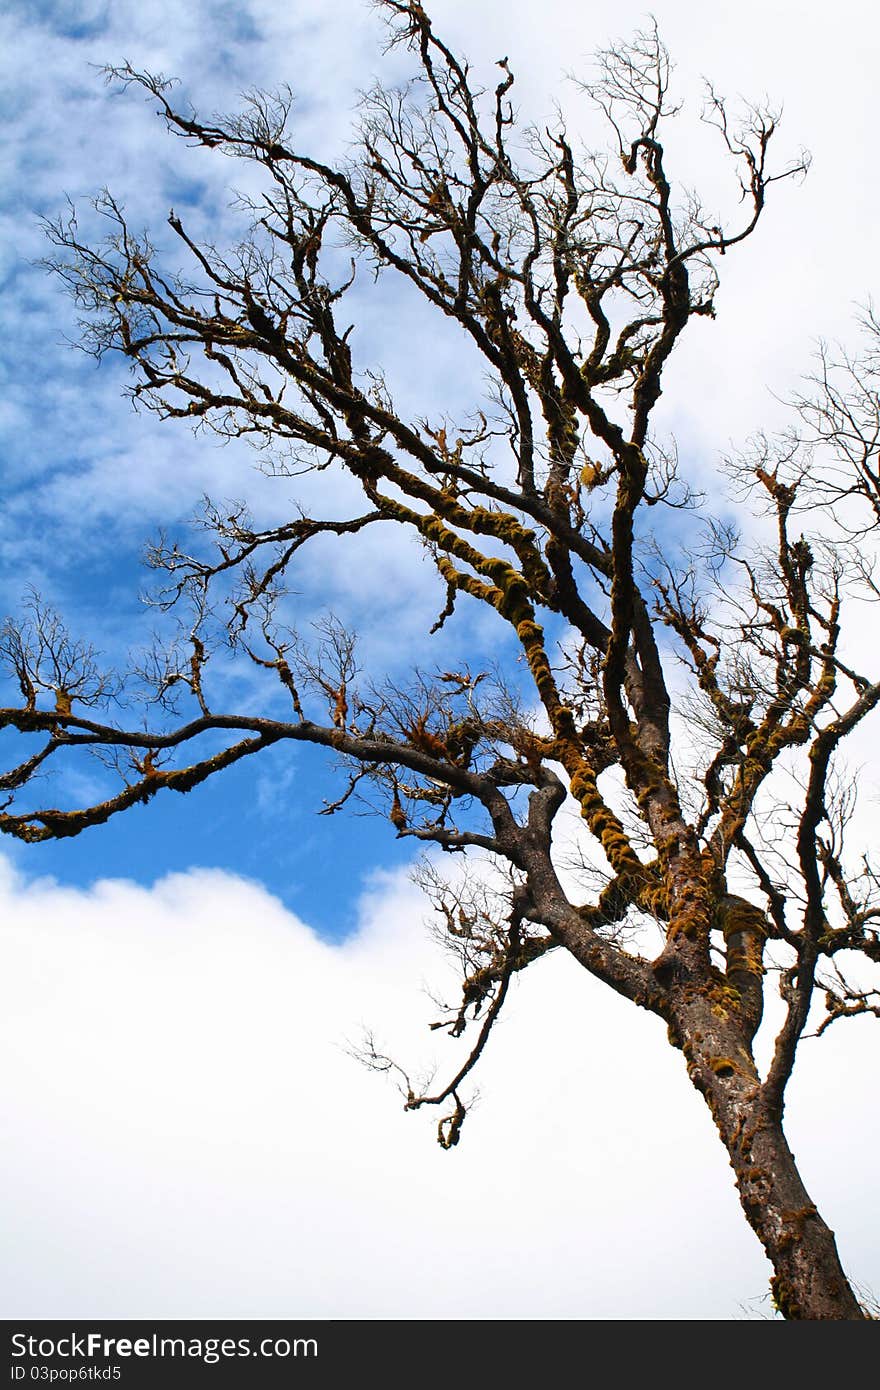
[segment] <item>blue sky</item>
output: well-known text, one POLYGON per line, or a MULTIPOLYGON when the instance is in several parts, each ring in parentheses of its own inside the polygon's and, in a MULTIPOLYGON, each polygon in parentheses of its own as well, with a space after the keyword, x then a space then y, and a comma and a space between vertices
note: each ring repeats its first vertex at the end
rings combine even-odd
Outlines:
MULTIPOLYGON (((259 477, 251 451, 166 429, 133 414, 122 398, 126 369, 112 360, 100 366, 64 342, 76 338, 75 311, 42 269, 18 254, 9 266, 3 289, 18 331, 7 338, 3 366, 7 390, 4 545, 0 591, 8 611, 15 611, 27 586, 34 587, 116 662, 147 641, 155 617, 138 598, 152 578, 141 566, 143 548, 161 526, 180 536, 206 491, 219 502, 244 496, 279 519, 289 513, 291 486, 259 477)), ((244 222, 230 210, 229 180, 239 178, 240 168, 205 160, 167 136, 138 96, 108 92, 92 65, 130 50, 133 37, 115 6, 28 6, 19 12, 21 32, 33 48, 48 46, 57 71, 34 84, 32 74, 8 94, 10 111, 20 103, 18 167, 8 190, 7 222, 21 251, 45 255, 36 218, 57 215, 68 195, 88 219, 87 198, 106 182, 123 201, 135 226, 150 221, 161 246, 167 209, 172 205, 212 236, 241 234, 244 222), (78 124, 58 120, 60 108, 78 111, 78 124)), ((177 803, 124 817, 97 835, 44 846, 27 856, 29 869, 82 885, 107 868, 146 883, 160 872, 208 863, 258 878, 332 937, 353 928, 355 897, 370 866, 400 863, 405 852, 373 817, 345 816, 346 875, 329 878, 320 867, 338 855, 339 824, 316 814, 341 787, 324 760, 300 748, 273 752, 261 767, 244 768, 177 803)), ((378 656, 393 675, 445 598, 414 546, 389 546, 387 535, 356 557, 322 553, 296 577, 302 624, 320 616, 324 603, 345 616, 374 648, 385 625, 394 634, 378 656), (421 590, 421 612, 414 616, 414 582, 421 590), (351 576, 366 565, 373 582, 351 576), (371 622, 381 601, 383 622, 371 622)), ((245 87, 280 80, 267 52, 267 25, 242 6, 210 6, 211 55, 192 74, 185 34, 177 37, 179 52, 166 54, 147 15, 129 13, 144 63, 177 58, 196 99, 236 98, 245 87)), ((407 352, 403 339, 413 332, 411 309, 386 297, 371 333, 386 333, 382 356, 391 361, 407 352)), ((311 68, 296 110, 306 138, 321 147, 331 107, 311 68)), ((441 401, 445 375, 453 379, 452 345, 434 342, 432 368, 441 401)), ((431 645, 430 660, 447 661, 450 645, 444 635, 431 645)), ((291 34, 316 28, 307 18, 291 34)), ((318 25, 318 52, 329 39, 318 25)))
MULTIPOLYGON (((185 78, 183 93, 203 110, 235 101, 242 90, 293 79, 296 92, 294 127, 306 146, 329 152, 344 146, 357 93, 378 68, 378 27, 365 6, 350 2, 332 15, 303 3, 282 20, 278 4, 192 6, 168 24, 163 5, 12 5, 5 22, 19 57, 5 97, 14 166, 5 183, 6 260, 2 280, 7 319, 13 327, 3 344, 5 443, 0 602, 12 612, 30 585, 119 662, 148 638, 153 617, 138 599, 151 578, 141 568, 142 549, 161 526, 180 534, 206 491, 219 500, 244 496, 279 520, 287 512, 290 487, 261 478, 246 447, 226 447, 133 413, 121 397, 127 374, 119 362, 97 365, 64 342, 78 335, 73 308, 33 259, 45 253, 37 217, 57 216, 67 195, 88 218, 87 198, 106 185, 124 202, 133 226, 147 225, 162 246, 168 207, 185 210, 190 226, 219 240, 239 234, 242 222, 228 204, 242 168, 169 138, 139 95, 106 88, 95 67, 122 57, 185 78)), ((146 882, 159 871, 209 863, 253 875, 332 935, 352 927, 353 895, 370 865, 399 863, 408 851, 370 818, 329 821, 314 814, 335 787, 316 759, 300 751, 283 756, 290 833, 279 833, 274 799, 249 793, 276 773, 246 766, 177 805, 153 805, 100 832, 27 853, 37 870, 80 885, 108 868, 146 882), (332 852, 343 834, 350 872, 338 887, 303 871, 332 852)), ((461 621, 428 646, 422 640, 428 614, 442 603, 442 591, 424 564, 412 564, 417 547, 390 543, 386 533, 366 540, 360 565, 382 577, 363 594, 343 551, 331 572, 313 564, 302 574, 305 622, 325 600, 375 648, 381 629, 396 633, 390 648, 371 653, 392 673, 402 652, 443 663, 470 640, 461 621)), ((361 295, 360 342, 387 367, 405 409, 450 411, 473 400, 459 342, 429 320, 399 291, 389 286, 382 296, 361 295)), ((707 412, 688 410, 686 362, 673 383, 671 416, 685 450, 700 454, 725 446, 724 428, 748 429, 767 420, 767 402, 743 423, 733 418, 738 390, 728 391, 723 429, 707 430, 709 411, 723 391, 710 363, 700 362, 707 412)), ((498 48, 499 7, 487 5, 476 35, 482 62, 498 48)), ((527 110, 542 97, 533 69, 523 62, 522 98, 527 110)), ((846 284, 821 311, 846 312, 846 284)), ((790 118, 783 136, 793 153, 802 136, 790 118)), ((451 6, 453 34, 462 34, 463 9, 451 6)), ((776 386, 783 387, 791 365, 776 362, 776 386)), ((779 194, 784 218, 795 195, 787 188, 779 194)), ((523 34, 524 18, 515 12, 512 38, 523 34)), ((559 6, 565 25, 573 25, 573 7, 559 6)), ((745 385, 753 403, 760 370, 745 385)), ((820 312, 808 331, 828 331, 820 312)), ((721 310, 736 308, 725 285, 721 310)), ((803 365, 807 343, 800 342, 796 366, 803 365)), ((558 88, 553 98, 571 101, 571 92, 558 88)))
MULTIPOLYGON (((408 1041, 427 1017, 418 986, 435 968, 418 935, 421 911, 402 873, 411 852, 376 818, 316 816, 336 785, 320 753, 301 748, 274 751, 183 798, 169 796, 65 844, 2 847, 9 958, 24 985, 10 1002, 9 1043, 22 1065, 11 1094, 20 1123, 9 1161, 12 1190, 27 1190, 23 1216, 9 1214, 17 1294, 6 1289, 8 1314, 278 1313, 311 1296, 325 1316, 454 1316, 461 1303, 444 1233, 453 1229, 470 1278, 491 1262, 497 1307, 540 1316, 615 1316, 625 1296, 647 1316, 730 1316, 764 1288, 765 1271, 731 1197, 724 1160, 695 1097, 675 1087, 673 1057, 640 1081, 639 1040, 613 1006, 596 998, 562 1022, 570 981, 554 964, 512 1022, 478 1115, 474 1174, 512 1163, 511 1195, 562 1148, 564 1173, 610 1184, 618 1214, 635 1193, 631 1228, 587 1207, 579 1213, 610 1294, 590 1270, 590 1242, 571 1250, 562 1200, 526 1217, 535 1268, 566 1270, 581 1293, 539 1298, 511 1236, 487 1254, 465 1234, 489 1183, 434 1152, 428 1132, 383 1104, 374 1081, 339 1063, 340 1040, 377 1016, 408 1041), (101 1174, 119 1185, 100 1207, 102 1240, 119 1221, 145 1257, 140 1271, 103 1243, 84 1284, 74 1217, 50 1197, 57 1174, 20 1137, 48 1132, 78 1083, 97 1083, 118 1064, 166 1111, 149 1150, 162 1214, 178 1214, 157 1235, 137 1194, 146 1169, 136 1150, 143 1118, 127 1110, 131 1143, 96 1100, 94 1134, 73 1127, 68 1150, 80 1203, 97 1202, 101 1174), (259 1188, 268 1143, 308 1185, 314 1217, 293 1197, 281 1225, 300 1256, 248 1235, 244 1192, 259 1188), (188 1047, 187 1009, 221 1060, 188 1080, 222 1106, 221 1062, 247 1118, 247 1139, 212 1121, 205 1101, 191 1123, 173 1071, 188 1047), (367 1303, 351 1272, 361 1268, 333 1219, 334 1192, 321 1170, 331 1152, 338 1185, 353 1184, 345 1219, 375 1243, 370 1204, 394 1234, 367 1303), (657 1229, 651 1250, 637 1248, 639 1216, 681 1177, 677 1125, 687 1134, 696 1204, 677 1254, 674 1230, 657 1229), (626 1096, 651 1109, 653 1088, 668 1112, 657 1150, 643 1156, 626 1096), (504 1065, 520 1067, 537 1094, 538 1137, 514 1134, 517 1095, 504 1065), (275 1113, 261 1142, 273 1086, 287 1108, 310 1104, 319 1115, 315 1140, 275 1113), (424 1218, 423 1247, 435 1254, 435 1279, 403 1277, 420 1262, 400 1193, 424 1218), (235 1254, 265 1269, 265 1296, 244 1307, 235 1254), (98 1013, 53 1081, 65 1029, 77 1029, 77 997, 98 1013), (203 1212, 183 1216, 205 1151, 217 1174, 203 1212), (236 1049, 224 1041, 224 1000, 254 1026, 236 1049), (154 1081, 147 1036, 158 1015, 169 1030, 154 1081), (370 1132, 369 1173, 352 1184, 359 1123, 370 1132), (233 1196, 236 1228, 220 1244, 210 1216, 233 1196), (587 1077, 566 1062, 548 1083, 539 1062, 588 1056, 587 1077), (169 1155, 182 1128, 184 1175, 176 1185, 169 1155), (339 1094, 351 1125, 331 1116, 326 1091, 339 1094), (315 1050, 297 1093, 289 1068, 315 1050), (285 978, 304 1031, 285 1015, 285 978), (309 1283, 309 1261, 321 1268, 320 1297, 309 1283), (117 1158, 102 1168, 99 1135, 117 1158), (202 991, 200 952, 212 961, 202 991), (113 1036, 118 1063, 101 1050, 113 1036)), ((7 4, 0 26, 7 71, 1 110, 7 140, 0 181, 0 266, 5 328, 0 350, 3 510, 0 516, 0 610, 13 612, 30 584, 118 661, 149 634, 142 549, 160 526, 184 526, 203 496, 250 497, 265 516, 285 515, 285 486, 254 471, 252 454, 131 413, 119 364, 97 365, 64 342, 77 334, 70 303, 36 262, 46 253, 38 222, 107 186, 161 238, 170 205, 219 242, 237 229, 229 191, 243 170, 165 136, 148 103, 104 86, 94 65, 124 60, 184 78, 183 92, 204 112, 235 107, 239 92, 289 81, 296 91, 295 127, 304 144, 325 154, 343 149, 358 93, 381 67, 380 32, 368 4, 292 0, 24 3, 7 4)), ((779 188, 760 235, 725 267, 717 324, 697 324, 669 376, 661 416, 711 496, 719 491, 714 463, 731 442, 781 418, 779 402, 809 363, 812 339, 849 335, 853 307, 876 289, 877 182, 872 175, 874 7, 846 0, 828 15, 753 1, 713 9, 665 0, 654 11, 691 97, 705 72, 725 91, 784 99, 783 149, 811 148, 815 164, 804 186, 779 188)), ((645 21, 641 5, 546 0, 539 13, 527 0, 446 0, 435 13, 490 81, 494 60, 508 52, 525 113, 538 116, 563 102, 573 124, 586 118, 559 75, 583 62, 595 46, 645 21)), ((442 604, 443 593, 415 546, 366 537, 358 570, 333 551, 300 577, 301 621, 318 616, 320 596, 361 631, 370 665, 399 673, 411 659, 448 663, 486 628, 451 627, 426 648, 423 635, 442 604)), ((474 398, 466 360, 449 332, 430 337, 404 294, 363 299, 362 331, 413 411, 457 410, 474 398)), ((860 1177, 841 1183, 846 1151, 809 1110, 807 1088, 792 1107, 858 1275, 880 1286, 860 1177)), ((285 1165, 272 1157, 266 1187, 276 1207, 285 1200, 285 1165)), ((809 1074, 828 1105, 839 1074, 825 1061, 809 1074)), ((702 155, 698 142, 679 151, 688 170, 702 155)), ((862 1116, 864 1144, 875 1143, 876 1120, 862 1116)))

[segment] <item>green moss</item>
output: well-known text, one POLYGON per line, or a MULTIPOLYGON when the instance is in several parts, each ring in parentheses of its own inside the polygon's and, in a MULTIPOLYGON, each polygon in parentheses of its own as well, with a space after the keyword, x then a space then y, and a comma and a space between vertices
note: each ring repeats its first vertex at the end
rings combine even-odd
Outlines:
POLYGON ((711 1069, 715 1075, 723 1079, 728 1078, 736 1074, 741 1074, 741 1070, 738 1064, 733 1058, 721 1056, 709 1058, 709 1064, 711 1069))
POLYGON ((643 868, 631 845, 620 821, 607 805, 599 792, 596 774, 593 768, 583 760, 579 759, 575 770, 570 772, 570 791, 581 807, 581 813, 601 845, 611 866, 618 872, 627 870, 638 873, 643 868))
POLYGON ((788 1320, 800 1320, 803 1316, 803 1311, 793 1291, 781 1275, 776 1274, 771 1280, 770 1285, 773 1303, 782 1316, 788 1320))

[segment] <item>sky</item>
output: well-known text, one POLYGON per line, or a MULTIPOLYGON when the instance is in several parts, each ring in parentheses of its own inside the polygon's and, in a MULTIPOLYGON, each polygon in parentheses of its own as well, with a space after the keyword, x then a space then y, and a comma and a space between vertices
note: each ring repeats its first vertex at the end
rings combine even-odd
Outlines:
MULTIPOLYGON (((485 1060, 480 1102, 452 1154, 434 1144, 430 1119, 405 1115, 392 1087, 358 1067, 346 1049, 368 1025, 402 1057, 430 1057, 428 987, 439 988, 445 967, 424 931, 425 906, 406 876, 410 852, 373 818, 315 816, 334 785, 319 757, 297 749, 56 847, 0 846, 0 949, 4 957, 5 1268, 0 1280, 4 1316, 748 1318, 768 1316, 766 1262, 744 1222, 710 1119, 655 1020, 641 1016, 555 956, 528 971, 485 1060)), ((162 229, 171 204, 208 235, 234 234, 229 165, 164 137, 148 103, 104 86, 95 66, 121 60, 182 77, 184 94, 203 111, 232 108, 245 90, 292 84, 297 136, 322 154, 344 148, 358 94, 376 73, 397 74, 368 4, 298 1, 11 3, 0 18, 4 121, 0 253, 4 305, 0 609, 13 612, 31 584, 110 652, 124 652, 148 632, 141 553, 157 529, 189 518, 203 495, 252 498, 263 515, 284 515, 285 493, 253 470, 252 456, 135 415, 121 396, 125 372, 75 352, 72 308, 36 263, 45 252, 38 221, 109 186, 136 223, 162 229)), ((758 235, 725 265, 716 323, 698 323, 678 352, 662 399, 662 422, 715 494, 718 456, 758 427, 774 427, 819 338, 852 340, 854 308, 876 291, 875 239, 880 200, 869 146, 878 19, 868 4, 695 6, 667 0, 653 8, 686 96, 697 101, 703 74, 724 92, 782 101, 781 155, 813 154, 807 181, 779 186, 758 235)), ((855 1026, 808 1045, 788 1109, 793 1148, 854 1278, 880 1291, 880 1244, 871 1159, 878 1146, 867 1028, 855 1026)), ((431 13, 489 82, 496 59, 509 56, 523 114, 545 120, 558 101, 572 126, 590 119, 564 75, 586 69, 594 49, 646 22, 640 4, 527 3, 523 0, 445 0, 431 13)), ((418 647, 437 610, 437 587, 411 547, 368 546, 356 576, 335 553, 303 581, 306 608, 318 593, 361 630, 370 661, 394 672, 418 647)), ((405 399, 437 410, 467 394, 456 344, 441 335, 416 352, 405 300, 375 309, 365 299, 363 328, 405 399)), ((686 178, 705 154, 697 140, 679 151, 686 178)))

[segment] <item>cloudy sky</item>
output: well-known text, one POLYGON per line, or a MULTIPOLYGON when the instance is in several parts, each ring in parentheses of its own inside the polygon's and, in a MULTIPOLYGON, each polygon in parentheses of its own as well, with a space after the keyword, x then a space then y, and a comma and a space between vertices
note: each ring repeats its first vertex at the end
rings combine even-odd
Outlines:
MULTIPOLYGON (((371 819, 320 820, 313 814, 330 787, 319 760, 302 755, 244 769, 202 792, 53 848, 4 847, 0 867, 4 1097, 4 1316, 188 1316, 727 1318, 766 1316, 767 1265, 745 1224, 709 1117, 655 1020, 638 1015, 558 958, 544 961, 522 980, 484 1066, 481 1100, 456 1151, 441 1153, 427 1120, 402 1114, 394 1089, 359 1069, 345 1050, 367 1024, 403 1056, 430 1059, 428 986, 442 987, 444 969, 421 926, 425 908, 406 877, 407 854, 371 819)), ((30 583, 112 652, 144 635, 139 554, 158 527, 190 516, 202 493, 231 498, 250 492, 267 514, 284 505, 246 455, 134 416, 119 395, 125 378, 64 346, 75 330, 70 306, 35 263, 44 252, 37 221, 109 185, 137 223, 161 228, 171 204, 213 235, 233 228, 228 167, 165 137, 146 102, 103 86, 94 65, 122 60, 184 78, 184 92, 202 111, 234 107, 242 91, 289 82, 297 95, 296 132, 312 150, 342 149, 358 93, 383 66, 376 17, 361 0, 194 1, 13 0, 0 19, 0 49, 5 55, 1 262, 4 298, 0 608, 12 612, 30 583)), ((757 427, 774 425, 818 338, 852 337, 853 309, 873 293, 880 204, 871 143, 878 23, 873 7, 850 0, 829 7, 760 3, 707 7, 663 0, 653 7, 685 95, 697 101, 704 74, 722 91, 784 102, 781 154, 813 153, 808 180, 779 187, 759 234, 725 265, 716 324, 698 324, 679 351, 663 397, 663 420, 711 490, 718 455, 757 427)), ((878 1136, 866 1027, 808 1045, 789 1106, 792 1146, 854 1278, 880 1292, 874 1162, 878 1136)), ((586 70, 592 49, 645 23, 641 4, 438 0, 431 12, 489 82, 494 60, 509 55, 523 113, 538 120, 560 102, 572 124, 589 119, 563 74, 586 70)), ((362 629, 372 658, 393 670, 437 611, 429 574, 405 550, 370 554, 366 580, 329 559, 319 578, 334 608, 362 629)), ((401 314, 367 321, 383 363, 413 392, 428 376, 401 314)), ((456 354, 439 339, 430 349, 431 406, 461 391, 456 354)), ((702 146, 681 148, 686 179, 697 178, 702 146)))

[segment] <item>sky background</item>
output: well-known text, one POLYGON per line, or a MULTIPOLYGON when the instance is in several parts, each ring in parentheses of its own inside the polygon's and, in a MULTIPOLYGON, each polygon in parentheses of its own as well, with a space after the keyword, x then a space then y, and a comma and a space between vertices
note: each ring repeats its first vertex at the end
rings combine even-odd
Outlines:
MULTIPOLYGON (((442 983, 444 967, 423 931, 424 905, 405 874, 410 854, 377 820, 314 815, 333 787, 319 755, 298 749, 243 766, 186 798, 168 798, 59 847, 0 846, 0 932, 3 972, 5 1264, 0 1305, 5 1316, 203 1316, 732 1318, 766 1316, 767 1265, 743 1218, 710 1118, 655 1021, 613 998, 565 960, 552 958, 527 972, 484 1063, 481 1101, 452 1154, 433 1143, 431 1119, 403 1115, 392 1088, 358 1068, 345 1049, 367 1024, 402 1057, 430 1056, 428 984, 442 983)), ((47 3, 8 4, 0 21, 4 120, 0 253, 4 305, 0 609, 14 612, 29 583, 114 655, 147 636, 140 554, 157 529, 191 517, 201 496, 251 497, 263 516, 284 515, 285 491, 253 471, 253 456, 130 412, 119 365, 96 366, 63 342, 76 333, 71 306, 35 262, 46 253, 37 222, 107 186, 125 203, 133 223, 162 231, 170 205, 219 241, 236 226, 228 189, 244 172, 166 137, 148 102, 106 88, 94 66, 122 60, 184 78, 183 92, 202 111, 234 108, 242 91, 289 82, 296 94, 295 131, 305 147, 329 155, 345 146, 358 93, 375 74, 400 75, 401 58, 381 59, 381 29, 367 4, 306 1, 47 3)), ((725 92, 784 102, 780 158, 811 150, 810 177, 776 189, 759 234, 725 262, 716 323, 696 323, 675 355, 660 418, 710 493, 718 493, 718 456, 757 428, 774 426, 819 337, 853 339, 853 310, 874 292, 879 201, 870 145, 878 22, 868 5, 746 4, 731 6, 654 5, 684 94, 698 103, 703 74, 725 92)), ((854 1278, 880 1292, 874 1160, 878 1139, 867 1033, 860 1023, 807 1045, 788 1108, 792 1145, 854 1278)), ((562 74, 586 70, 592 50, 646 22, 642 6, 521 0, 450 0, 432 7, 436 23, 490 83, 495 59, 509 55, 524 116, 544 120, 558 101, 575 131, 594 121, 562 74)), ((437 584, 414 550, 381 538, 355 572, 334 552, 302 579, 305 610, 320 592, 362 633, 370 663, 402 671, 438 610, 437 584)), ((363 301, 362 332, 409 404, 437 411, 467 400, 458 346, 446 335, 424 340, 407 300, 363 301)), ((706 151, 698 138, 677 150, 686 182, 696 178, 706 151)), ((877 789, 866 771, 863 801, 873 816, 877 789)))

